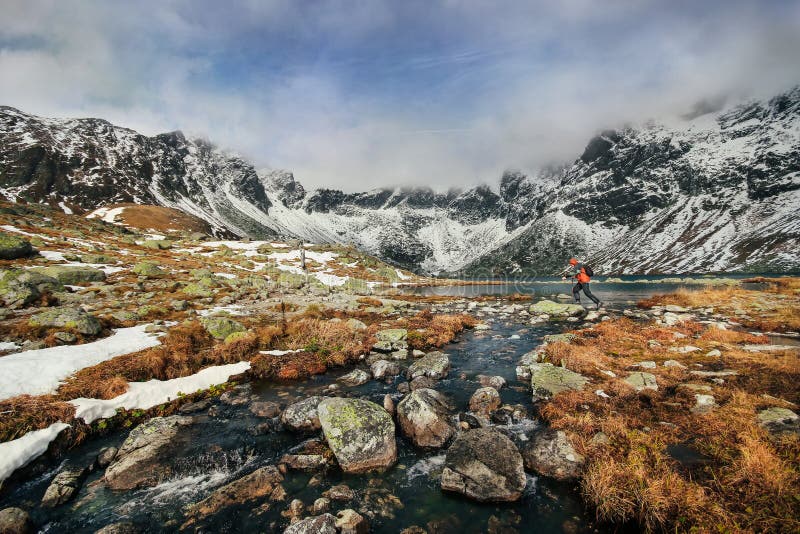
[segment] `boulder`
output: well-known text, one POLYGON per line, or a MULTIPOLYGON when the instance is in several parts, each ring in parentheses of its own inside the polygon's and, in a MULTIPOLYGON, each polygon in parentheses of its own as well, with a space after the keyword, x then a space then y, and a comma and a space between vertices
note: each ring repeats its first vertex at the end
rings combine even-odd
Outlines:
POLYGON ((584 457, 575 451, 567 436, 564 432, 550 429, 544 429, 533 434, 522 452, 524 463, 526 468, 539 474, 561 480, 574 479, 578 477, 585 463, 584 457))
POLYGON ((485 387, 491 387, 499 391, 501 389, 506 385, 506 381, 503 377, 499 376, 489 376, 480 374, 475 377, 481 385, 485 387))
POLYGON ((341 534, 366 534, 370 531, 369 523, 365 518, 354 510, 350 509, 346 509, 337 512, 337 518, 335 524, 336 527, 341 534))
POLYGON ((29 326, 42 327, 67 328, 73 330, 81 334, 93 336, 101 333, 102 327, 99 321, 93 316, 78 308, 53 308, 32 316, 29 320, 29 326))
POLYGON ((205 317, 201 319, 201 323, 209 334, 215 338, 224 340, 231 334, 235 332, 242 332, 247 329, 242 324, 227 317, 205 317))
POLYGON ((441 379, 446 377, 450 368, 450 364, 449 357, 445 354, 439 351, 435 351, 427 354, 423 357, 413 363, 408 369, 407 376, 410 380, 422 376, 426 376, 435 379, 441 379))
POLYGON ((301 520, 289 526, 284 532, 284 534, 337 534, 335 517, 328 512, 319 516, 311 517, 301 520))
POLYGON ((521 357, 516 367, 516 375, 518 380, 529 380, 531 377, 531 367, 538 364, 540 358, 540 354, 538 350, 534 350, 527 353, 521 357))
POLYGON ((64 291, 63 285, 56 279, 31 270, 21 269, 10 269, 0 271, 0 298, 7 308, 15 309, 24 307, 34 302, 46 292, 64 291))
POLYGON ((529 307, 529 313, 536 315, 545 315, 561 317, 580 316, 584 315, 587 311, 579 304, 560 303, 545 299, 534 304, 529 307))
POLYGON ((146 240, 140 245, 144 247, 157 250, 167 250, 171 248, 173 244, 169 241, 164 239, 149 239, 151 240, 146 240))
POLYGON ((284 478, 276 466, 266 466, 225 485, 212 492, 207 498, 189 507, 187 515, 190 519, 186 524, 190 524, 198 519, 212 515, 228 507, 268 496, 279 487, 284 478))
POLYGON ((285 427, 293 431, 306 432, 312 432, 320 429, 320 422, 318 412, 318 407, 324 398, 319 396, 313 396, 292 404, 287 407, 281 415, 281 421, 285 427))
POLYGON ((397 407, 397 417, 402 433, 411 440, 415 446, 426 448, 438 448, 444 446, 456 432, 450 412, 452 408, 443 395, 432 389, 422 388, 414 391, 401 400, 397 407))
POLYGON ((655 375, 644 372, 635 372, 630 374, 623 380, 637 390, 635 391, 641 391, 645 389, 657 390, 658 388, 655 375))
POLYGON ((27 534, 35 531, 29 515, 26 511, 16 507, 11 507, 0 510, 0 534, 27 534))
POLYGON ((375 334, 377 341, 373 347, 375 351, 387 353, 407 348, 407 335, 408 333, 406 329, 396 328, 380 330, 375 334))
POLYGON ((401 369, 398 363, 385 360, 379 360, 372 363, 370 368, 372 374, 375 379, 381 379, 388 376, 396 376, 401 373, 401 369))
POLYGON ((441 489, 456 492, 480 502, 493 502, 516 501, 521 497, 526 485, 522 456, 512 441, 502 433, 492 428, 480 428, 464 432, 455 439, 447 452, 443 471, 441 477, 441 489))
POLYGON ((359 473, 379 469, 386 469, 395 463, 397 456, 395 437, 395 426, 390 415, 379 405, 362 399, 336 398, 328 398, 320 402, 318 408, 319 419, 325 438, 344 472, 349 473, 359 473))
POLYGON ((333 486, 324 492, 322 495, 334 501, 338 501, 345 502, 350 501, 355 498, 355 492, 351 488, 346 485, 342 484, 333 486))
POLYGON ((363 331, 367 329, 367 325, 363 322, 359 320, 354 318, 350 318, 345 323, 348 328, 354 331, 363 331))
POLYGON ((273 418, 280 415, 280 406, 278 403, 269 401, 259 401, 251 404, 250 409, 251 413, 257 417, 264 418, 273 418))
POLYGON ((160 277, 166 274, 158 265, 152 262, 141 262, 134 265, 132 270, 135 274, 149 278, 155 278, 160 277))
MULTIPOLYGON (((409 391, 414 391, 418 389, 426 388, 431 389, 435 388, 437 381, 427 376, 418 376, 412 380, 408 383, 409 391)), ((400 385, 398 385, 398 392, 402 392, 401 390, 400 385)))
POLYGON ((321 454, 286 454, 281 457, 279 464, 282 464, 291 469, 301 471, 314 471, 322 468, 327 465, 327 459, 321 454))
POLYGON ((492 387, 482 387, 475 391, 471 397, 469 403, 469 408, 471 412, 487 417, 501 405, 500 395, 496 389, 492 387))
POLYGON ((56 475, 48 487, 41 501, 42 506, 47 507, 55 507, 64 504, 73 498, 79 489, 85 477, 88 472, 88 468, 66 468, 56 475))
POLYGON ((96 459, 96 463, 98 467, 102 468, 106 468, 113 461, 116 456, 118 452, 117 447, 104 447, 99 453, 96 459))
POLYGON ((73 285, 88 282, 101 282, 106 280, 106 275, 104 271, 95 268, 83 266, 67 266, 54 265, 46 267, 36 267, 33 271, 55 279, 62 284, 73 285))
POLYGON ((800 417, 794 412, 786 408, 772 407, 759 411, 757 418, 759 425, 766 429, 771 435, 776 437, 796 435, 800 433, 800 417))
POLYGON ((121 446, 116 456, 107 469, 105 475, 106 484, 113 490, 126 490, 155 485, 171 472, 171 468, 161 462, 172 456, 168 453, 182 443, 179 437, 181 428, 192 424, 193 418, 185 416, 172 416, 168 417, 156 417, 134 428, 121 446))
POLYGON ((0 232, 0 259, 5 260, 11 260, 30 256, 35 252, 30 242, 18 236, 9 234, 4 232, 0 232))
POLYGON ((342 383, 347 386, 353 387, 362 385, 367 382, 371 379, 371 375, 368 373, 360 369, 354 369, 354 370, 338 378, 337 381, 342 383))
POLYGON ((572 390, 580 390, 589 381, 586 377, 562 367, 555 366, 549 363, 532 363, 529 367, 531 374, 531 383, 534 400, 549 398, 563 391, 572 390))

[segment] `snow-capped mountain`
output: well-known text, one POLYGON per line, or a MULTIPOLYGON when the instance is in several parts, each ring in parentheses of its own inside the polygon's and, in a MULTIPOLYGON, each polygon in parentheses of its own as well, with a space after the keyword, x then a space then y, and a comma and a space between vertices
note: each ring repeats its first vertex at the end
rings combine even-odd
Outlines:
POLYGON ((156 204, 177 208, 202 218, 216 228, 249 237, 286 236, 318 242, 347 242, 394 263, 426 272, 458 272, 472 274, 547 274, 558 270, 569 255, 587 257, 599 273, 691 272, 724 270, 783 271, 800 269, 800 92, 800 87, 766 101, 749 103, 687 119, 647 123, 640 127, 607 131, 593 138, 575 163, 529 176, 516 172, 504 173, 498 191, 486 186, 440 193, 425 188, 376 190, 351 194, 331 189, 308 191, 287 171, 258 171, 244 159, 220 150, 204 140, 187 139, 180 131, 149 137, 98 119, 45 119, 0 106, 0 192, 9 199, 48 203, 66 210, 92 210, 103 205, 125 202, 156 204))

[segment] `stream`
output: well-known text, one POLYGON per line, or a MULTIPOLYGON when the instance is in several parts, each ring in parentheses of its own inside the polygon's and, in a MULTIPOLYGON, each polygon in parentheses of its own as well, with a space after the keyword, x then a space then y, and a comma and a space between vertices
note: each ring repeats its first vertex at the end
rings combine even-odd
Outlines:
MULTIPOLYGON (((264 421, 251 414, 248 404, 233 406, 214 401, 212 409, 194 413, 195 423, 184 430, 188 438, 177 456, 165 460, 173 465, 175 474, 155 487, 129 491, 110 491, 100 482, 102 470, 91 472, 74 500, 53 510, 37 506, 52 478, 63 465, 91 465, 102 447, 120 446, 128 433, 124 429, 76 447, 46 473, 7 490, 0 499, 0 508, 19 506, 30 511, 33 519, 43 532, 93 532, 106 525, 121 521, 132 522, 143 532, 176 532, 184 521, 183 507, 206 497, 213 490, 262 466, 274 464, 306 437, 280 429, 262 433, 253 430, 264 421)), ((333 484, 348 484, 358 495, 351 503, 332 503, 332 514, 344 507, 375 512, 370 521, 371 532, 397 532, 414 524, 435 532, 486 532, 490 524, 507 532, 567 532, 598 531, 590 512, 583 507, 576 486, 529 475, 524 498, 513 504, 481 504, 440 491, 437 475, 444 459, 444 450, 428 452, 414 449, 406 439, 398 436, 398 460, 395 466, 383 474, 344 475, 337 469, 322 471, 319 485, 308 485, 314 473, 289 472, 284 483, 288 499, 259 509, 267 498, 231 507, 193 526, 209 532, 257 532, 282 531, 289 521, 280 515, 292 499, 300 499, 308 506, 333 484), (503 530, 506 525, 517 530, 503 530)), ((543 336, 576 327, 570 323, 550 323, 530 325, 493 313, 480 318, 492 326, 490 331, 467 331, 457 341, 441 349, 449 355, 452 368, 447 378, 439 382, 436 388, 449 397, 459 413, 466 410, 470 396, 480 386, 475 375, 501 375, 508 383, 500 392, 503 404, 520 404, 532 412, 529 388, 516 380, 515 367, 520 357, 540 344, 543 336)), ((402 376, 386 381, 372 380, 357 388, 338 385, 335 379, 353 369, 349 366, 298 383, 252 382, 253 401, 279 401, 283 406, 315 394, 363 397, 381 405, 385 394, 392 394, 396 404, 401 398, 396 388, 402 376)), ((675 290, 678 284, 598 284, 592 288, 610 309, 618 312, 650 294, 675 290)), ((420 288, 416 291, 432 294, 478 295, 521 292, 541 295, 569 291, 569 284, 557 284, 420 288)), ((537 424, 532 418, 505 427, 519 444, 537 424)), ((357 367, 370 370, 365 363, 357 367)))

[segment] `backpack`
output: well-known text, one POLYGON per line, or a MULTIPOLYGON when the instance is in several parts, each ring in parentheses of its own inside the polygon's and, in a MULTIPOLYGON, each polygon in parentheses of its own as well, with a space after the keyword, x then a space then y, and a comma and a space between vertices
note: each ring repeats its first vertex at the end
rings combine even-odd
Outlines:
POLYGON ((588 276, 593 277, 594 275, 594 273, 591 267, 587 265, 584 264, 583 267, 584 271, 588 276))

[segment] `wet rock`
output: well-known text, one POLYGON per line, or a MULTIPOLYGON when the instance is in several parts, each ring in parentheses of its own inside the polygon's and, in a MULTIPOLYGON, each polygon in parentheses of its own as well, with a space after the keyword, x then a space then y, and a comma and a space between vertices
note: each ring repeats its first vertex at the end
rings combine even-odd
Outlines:
POLYGON ((558 367, 548 363, 534 363, 529 366, 531 373, 531 384, 534 399, 546 399, 563 391, 572 390, 580 390, 589 381, 586 377, 562 367, 558 367))
POLYGON ((35 272, 54 278, 62 284, 69 285, 75 285, 86 282, 101 282, 106 280, 106 275, 104 271, 92 267, 74 266, 55 266, 39 267, 32 269, 35 272))
POLYGON ((370 374, 360 369, 356 369, 338 378, 337 381, 342 383, 347 386, 353 387, 362 385, 369 381, 371 378, 370 374))
POLYGON ((79 489, 85 477, 88 472, 88 468, 67 468, 58 473, 54 478, 48 487, 41 501, 42 506, 50 508, 64 504, 73 498, 79 489))
POLYGON ((410 380, 417 377, 424 376, 435 379, 441 379, 446 377, 450 368, 450 364, 449 357, 445 354, 439 351, 435 351, 427 354, 422 358, 414 362, 408 369, 407 376, 410 380))
POLYGON ((336 527, 341 534, 367 534, 370 528, 367 519, 352 509, 346 509, 338 512, 335 524, 336 527))
POLYGON ((99 453, 96 459, 96 463, 99 468, 105 468, 112 463, 118 452, 117 447, 104 447, 99 453))
POLYGON ((390 415, 394 415, 395 411, 395 407, 394 402, 390 394, 385 394, 383 401, 383 407, 390 415))
POLYGON ((279 403, 270 401, 259 401, 251 404, 250 409, 251 413, 257 417, 264 418, 273 418, 279 416, 281 412, 279 403))
POLYGON ((201 319, 201 323, 208 333, 217 339, 224 339, 234 332, 242 332, 246 330, 242 324, 226 317, 205 317, 201 319))
POLYGON ((491 387, 483 387, 475 391, 471 397, 469 403, 469 409, 474 413, 487 417, 495 410, 500 407, 501 403, 500 395, 497 390, 491 387))
POLYGON ((480 374, 475 377, 481 385, 485 387, 491 387, 499 391, 501 389, 506 385, 506 381, 503 377, 499 376, 489 376, 480 374))
POLYGON ((219 399, 221 403, 231 406, 240 406, 250 402, 251 388, 248 384, 242 386, 238 386, 222 394, 219 399))
POLYGON ((320 454, 286 454, 281 458, 280 463, 285 465, 290 469, 302 471, 312 471, 320 469, 326 466, 327 462, 326 458, 320 454))
POLYGON ((465 413, 459 413, 458 418, 462 428, 467 429, 481 428, 483 426, 478 418, 471 414, 465 413))
POLYGON ((28 534, 34 532, 34 528, 29 515, 26 511, 16 507, 11 507, 0 510, 0 534, 28 534))
POLYGON ((635 372, 630 374, 623 380, 637 390, 635 391, 641 391, 645 389, 657 390, 658 387, 655 375, 643 372, 635 372))
POLYGON ((113 523, 102 528, 96 531, 95 530, 95 534, 138 534, 142 531, 132 523, 128 522, 120 522, 118 523, 113 523))
POLYGON ((776 437, 787 436, 794 434, 800 434, 800 417, 794 412, 786 408, 774 407, 762 410, 758 414, 757 419, 759 424, 768 431, 771 435, 776 437))
POLYGON ((101 333, 102 327, 99 321, 93 316, 78 308, 55 308, 36 314, 29 319, 29 326, 40 327, 67 328, 75 331, 81 334, 94 336, 101 333))
POLYGON ((546 429, 535 432, 522 452, 526 468, 540 474, 560 480, 566 480, 573 479, 578 477, 585 463, 584 457, 577 453, 564 432, 550 429, 546 429))
POLYGON ((521 405, 503 405, 491 414, 491 420, 496 424, 500 424, 507 425, 520 422, 530 417, 525 407, 521 405))
POLYGON ((350 501, 355 498, 355 492, 349 487, 347 485, 341 484, 332 487, 323 493, 323 497, 324 496, 334 501, 340 501, 345 502, 350 501))
POLYGON ((388 376, 396 376, 400 374, 401 370, 400 366, 398 363, 385 360, 378 360, 371 364, 370 368, 373 376, 376 379, 381 379, 388 376))
POLYGON ((211 407, 212 403, 213 402, 209 399, 202 400, 184 405, 179 409, 179 413, 184 414, 189 414, 198 412, 203 411, 211 407))
POLYGON ((134 428, 124 442, 114 460, 107 469, 105 475, 106 484, 113 490, 126 490, 155 485, 162 478, 170 473, 170 468, 161 462, 171 457, 170 450, 175 448, 182 442, 178 439, 181 428, 192 424, 192 418, 184 416, 172 416, 168 417, 156 417, 134 428))
POLYGON ((26 257, 33 255, 34 250, 30 242, 20 237, 8 234, 4 232, 0 232, 0 259, 5 260, 11 260, 26 257))
POLYGON ((402 382, 397 385, 397 392, 404 395, 410 392, 411 391, 409 382, 402 382))
POLYGON ((450 413, 451 407, 443 395, 433 389, 423 388, 414 391, 403 399, 397 406, 397 417, 402 433, 411 440, 416 447, 437 448, 444 446, 456 432, 450 413))
POLYGON ((575 304, 559 303, 545 299, 530 306, 528 312, 534 315, 545 315, 562 317, 577 316, 583 316, 587 311, 579 304, 575 304))
POLYGON ((319 516, 306 518, 291 525, 284 531, 284 534, 337 534, 335 517, 328 513, 319 516))
POLYGON ((464 432, 458 436, 447 451, 444 468, 441 477, 441 486, 443 490, 456 492, 481 502, 517 501, 521 496, 526 484, 522 456, 510 439, 502 433, 492 428, 482 428, 464 432))
POLYGON ((191 524, 200 519, 216 513, 230 506, 269 496, 279 487, 284 478, 275 466, 266 466, 225 485, 212 492, 207 498, 189 507, 187 515, 189 519, 184 525, 184 527, 191 524))
POLYGON ((516 370, 516 375, 518 380, 530 380, 532 371, 531 367, 538 364, 540 357, 538 349, 529 352, 522 356, 517 365, 516 370))
POLYGON ((314 431, 320 429, 320 422, 318 412, 318 407, 320 403, 326 397, 317 396, 313 396, 292 404, 287 407, 281 416, 281 421, 285 427, 293 431, 308 432, 314 431))
POLYGON ((409 383, 409 387, 410 391, 413 391, 424 388, 431 389, 435 388, 436 384, 436 380, 426 376, 420 376, 415 378, 409 383))
POLYGON ((395 439, 395 426, 390 415, 379 405, 362 399, 328 398, 319 403, 318 409, 319 419, 325 437, 343 471, 347 473, 360 473, 372 470, 388 468, 396 462, 397 454, 395 439))
POLYGON ((326 512, 330 511, 331 507, 331 502, 329 498, 321 497, 315 500, 311 508, 311 512, 315 515, 319 515, 326 512))

